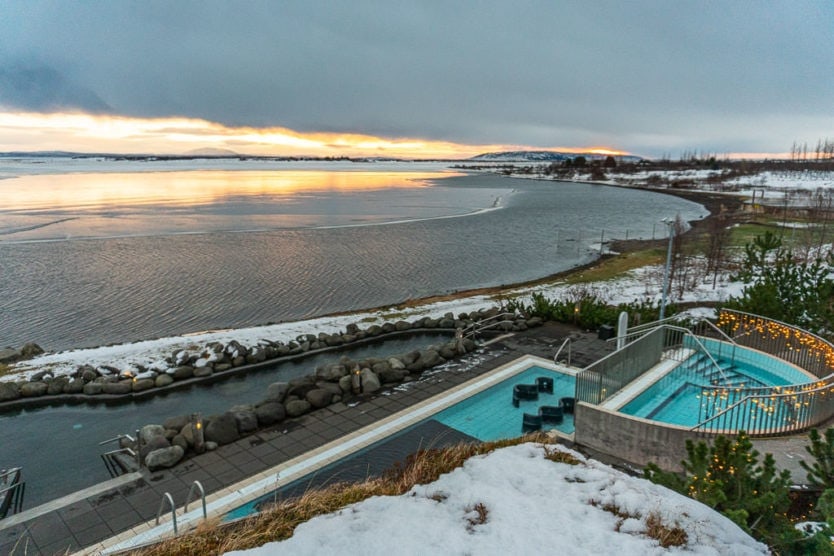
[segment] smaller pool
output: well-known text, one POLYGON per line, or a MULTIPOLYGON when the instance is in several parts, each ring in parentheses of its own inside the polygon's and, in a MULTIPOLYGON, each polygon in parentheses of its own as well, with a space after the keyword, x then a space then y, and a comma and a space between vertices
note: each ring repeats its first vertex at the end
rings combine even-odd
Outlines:
MULTIPOLYGON (((558 406, 562 397, 574 397, 576 380, 574 375, 564 373, 536 366, 533 366, 436 414, 434 419, 452 428, 483 441, 490 441, 516 437, 522 434, 521 427, 523 413, 537 414, 540 406, 558 406), (512 391, 515 384, 533 384, 541 375, 554 379, 554 390, 552 394, 543 392, 539 393, 538 400, 530 401, 521 400, 517 408, 512 405, 512 391)), ((543 424, 543 430, 556 429, 569 434, 574 432, 573 414, 567 414, 560 425, 543 424)))

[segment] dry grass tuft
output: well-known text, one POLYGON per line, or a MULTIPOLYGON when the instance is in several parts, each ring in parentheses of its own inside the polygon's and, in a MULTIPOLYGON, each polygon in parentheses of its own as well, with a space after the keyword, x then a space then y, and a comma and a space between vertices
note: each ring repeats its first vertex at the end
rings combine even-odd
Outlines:
POLYGON ((647 516, 646 520, 647 536, 657 540, 661 547, 667 548, 677 546, 684 546, 688 541, 688 536, 685 530, 676 525, 671 527, 665 524, 659 514, 652 512, 647 516))
POLYGON ((545 459, 552 461, 552 462, 563 463, 570 465, 578 465, 583 462, 571 454, 558 449, 545 446, 545 459))
MULTIPOLYGON (((188 534, 133 552, 144 556, 182 556, 215 554, 252 548, 291 537, 297 526, 317 516, 332 513, 373 496, 399 495, 407 492, 415 485, 429 483, 460 466, 471 457, 488 453, 500 448, 530 442, 549 443, 550 439, 542 434, 534 434, 513 439, 477 444, 460 444, 442 449, 423 450, 411 456, 402 464, 398 464, 380 478, 367 480, 361 483, 343 483, 332 485, 320 490, 310 490, 299 498, 278 503, 269 507, 256 516, 227 525, 221 525, 216 521, 206 523, 188 534)), ((487 520, 488 510, 483 504, 476 504, 472 509, 478 514, 472 527, 487 520)), ((435 493, 432 498, 442 502, 443 493, 435 493)))
POLYGON ((486 524, 489 512, 486 506, 481 502, 479 502, 474 505, 466 508, 467 522, 468 522, 467 531, 471 533, 474 532, 476 526, 486 524))

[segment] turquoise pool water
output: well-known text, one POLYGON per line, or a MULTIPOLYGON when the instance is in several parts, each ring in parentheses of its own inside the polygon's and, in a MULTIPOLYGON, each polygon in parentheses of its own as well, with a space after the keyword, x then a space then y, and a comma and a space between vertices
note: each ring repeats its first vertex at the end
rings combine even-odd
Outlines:
MULTIPOLYGON (((704 357, 695 354, 618 410, 622 413, 675 425, 694 426, 741 400, 748 393, 742 389, 766 386, 780 386, 810 382, 810 378, 796 368, 757 352, 743 348, 737 347, 734 363, 726 359, 716 358, 724 373, 718 373, 711 364, 707 364, 708 370, 702 374, 694 373, 692 369, 704 363, 704 357), (725 387, 718 391, 704 387, 712 384, 725 387)), ((785 412, 785 419, 790 418, 790 414, 785 412)), ((757 415, 751 415, 754 422, 757 415)))
MULTIPOLYGON (((561 397, 575 397, 575 376, 539 367, 534 366, 515 375, 436 414, 433 419, 482 441, 490 441, 520 436, 523 413, 537 414, 539 407, 545 405, 558 406, 561 397), (540 392, 537 401, 520 401, 518 409, 512 405, 512 387, 517 384, 533 384, 540 375, 554 378, 554 394, 540 392)), ((565 416, 563 423, 559 425, 544 424, 542 430, 556 429, 569 434, 574 432, 573 414, 565 416)))

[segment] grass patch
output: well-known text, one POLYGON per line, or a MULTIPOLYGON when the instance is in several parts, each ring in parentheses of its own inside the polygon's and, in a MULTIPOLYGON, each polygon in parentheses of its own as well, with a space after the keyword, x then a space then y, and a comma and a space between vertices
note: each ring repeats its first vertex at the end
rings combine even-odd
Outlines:
MULTIPOLYGON (((476 444, 459 444, 448 448, 424 450, 414 454, 379 478, 367 480, 361 483, 339 483, 320 490, 309 490, 302 497, 273 504, 256 516, 232 524, 220 525, 217 520, 203 524, 189 533, 134 552, 143 556, 175 556, 219 554, 229 551, 249 549, 291 537, 297 526, 317 516, 331 513, 374 496, 396 496, 407 492, 415 485, 433 482, 442 475, 460 467, 467 459, 505 447, 529 442, 550 443, 550 439, 542 433, 538 433, 512 439, 476 444)), ((489 512, 485 505, 481 503, 472 506, 466 517, 472 528, 486 522, 489 512)), ((438 501, 445 500, 446 494, 436 493, 430 497, 438 501)))
POLYGON ((471 506, 466 508, 467 530, 468 532, 473 533, 476 526, 486 524, 489 512, 487 507, 481 501, 471 506))
POLYGON ((661 546, 665 548, 680 546, 684 546, 688 541, 688 536, 685 530, 676 525, 674 526, 669 526, 665 524, 659 514, 652 512, 646 517, 647 536, 658 541, 661 546))
POLYGON ((4 363, 0 363, 0 376, 6 375, 7 374, 11 374, 11 369, 9 365, 4 363))
POLYGON ((572 454, 558 449, 547 446, 545 446, 545 459, 558 463, 564 463, 570 465, 578 465, 582 462, 572 454))
POLYGON ((605 281, 620 277, 624 273, 645 266, 661 264, 665 259, 665 249, 644 249, 605 258, 592 267, 569 275, 563 280, 568 284, 575 284, 600 281, 605 281))

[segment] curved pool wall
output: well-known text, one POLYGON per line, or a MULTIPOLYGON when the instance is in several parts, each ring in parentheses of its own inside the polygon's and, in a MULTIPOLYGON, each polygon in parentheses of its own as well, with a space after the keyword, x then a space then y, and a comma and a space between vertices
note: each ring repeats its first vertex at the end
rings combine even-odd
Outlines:
MULTIPOLYGON (((755 350, 707 338, 699 338, 700 342, 720 365, 732 376, 733 383, 721 384, 711 384, 707 379, 699 380, 692 375, 690 362, 698 356, 697 351, 617 409, 621 412, 630 415, 675 425, 693 427, 717 413, 739 401, 750 392, 750 388, 774 386, 783 386, 813 382, 814 376, 789 363, 755 350)), ((697 347, 695 340, 688 336, 684 341, 684 347, 691 349, 697 347)))
MULTIPOLYGON (((699 340, 710 353, 728 359, 727 354, 732 354, 733 361, 742 363, 758 370, 759 376, 763 377, 772 382, 774 386, 792 384, 801 384, 815 381, 818 377, 789 362, 755 349, 733 344, 727 342, 699 336, 699 340)), ((684 340, 684 346, 694 348, 695 341, 687 336, 684 340)))
POLYGON ((423 347, 440 339, 448 338, 448 334, 422 334, 416 337, 389 340, 361 347, 313 355, 300 360, 277 363, 272 368, 230 377, 225 380, 211 384, 194 384, 186 388, 159 394, 146 399, 126 401, 116 405, 100 403, 96 405, 76 404, 20 409, 0 414, 0 447, 14 446, 14 450, 0 449, 0 467, 22 467, 27 486, 25 504, 29 508, 111 478, 99 456, 114 445, 98 446, 100 442, 124 433, 133 434, 136 429, 151 423, 160 423, 169 417, 198 412, 205 415, 224 412, 234 405, 258 402, 270 383, 290 380, 311 373, 317 365, 332 363, 344 354, 357 358, 386 356, 423 347))

